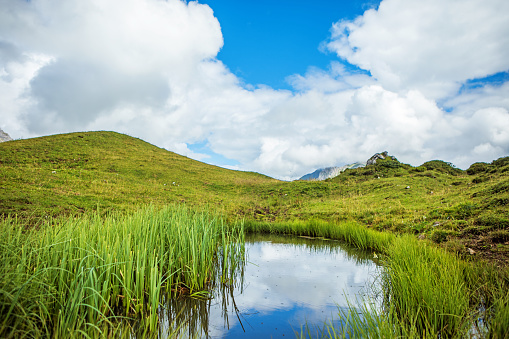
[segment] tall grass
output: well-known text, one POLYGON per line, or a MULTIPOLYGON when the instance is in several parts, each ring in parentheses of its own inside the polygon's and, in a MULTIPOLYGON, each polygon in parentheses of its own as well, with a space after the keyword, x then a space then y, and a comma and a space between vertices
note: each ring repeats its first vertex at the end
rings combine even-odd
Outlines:
POLYGON ((348 326, 332 331, 336 338, 458 338, 471 338, 470 334, 476 333, 475 338, 483 338, 487 328, 476 328, 476 320, 485 317, 474 289, 469 289, 465 282, 465 265, 439 249, 425 245, 418 246, 399 237, 389 249, 390 257, 385 258, 384 269, 380 271, 381 284, 369 297, 356 302, 362 309, 349 308, 340 310, 339 315, 348 326))
POLYGON ((382 303, 374 303, 373 299, 365 299, 359 304, 363 304, 360 310, 352 307, 339 310, 339 315, 347 326, 338 329, 329 325, 326 337, 335 338, 507 338, 509 319, 507 285, 501 278, 504 274, 497 274, 494 267, 485 267, 481 264, 465 263, 454 255, 431 244, 419 242, 410 236, 396 237, 387 249, 384 267, 380 276, 381 282, 379 294, 383 296, 382 303))
POLYGON ((159 210, 150 207, 126 216, 112 215, 101 217, 97 214, 58 222, 46 222, 37 230, 33 229, 25 231, 16 219, 8 218, 0 222, 0 319, 0 337, 17 336, 35 337, 46 336, 65 337, 79 333, 94 336, 116 333, 127 334, 126 328, 120 329, 119 324, 129 323, 121 319, 142 318, 142 330, 148 333, 156 331, 158 324, 158 311, 161 295, 182 293, 199 295, 211 285, 218 275, 223 282, 231 279, 238 262, 243 260, 243 225, 227 226, 222 219, 207 212, 193 212, 184 207, 167 207, 159 210))
POLYGON ((385 307, 389 312, 389 318, 392 323, 398 323, 402 329, 398 334, 402 335, 415 332, 430 337, 438 337, 447 338, 466 334, 472 322, 470 315, 474 310, 470 307, 472 292, 466 284, 464 273, 465 265, 456 257, 435 246, 424 243, 418 243, 413 237, 405 236, 396 239, 388 252, 390 258, 387 262, 383 275, 384 292, 386 293, 385 307))
POLYGON ((256 233, 287 234, 293 235, 330 238, 344 241, 360 249, 371 250, 378 252, 384 253, 395 237, 393 233, 381 232, 366 228, 353 221, 349 221, 338 223, 329 222, 317 219, 310 219, 312 220, 302 221, 298 220, 286 222, 270 222, 245 221, 245 232, 256 233))
MULTIPOLYGON (((464 262, 456 255, 446 251, 432 243, 419 241, 413 236, 379 232, 349 221, 337 224, 317 220, 299 221, 280 223, 246 222, 246 231, 313 236, 342 240, 359 248, 371 250, 382 260, 384 267, 381 271, 379 289, 367 299, 356 302, 350 307, 338 310, 344 326, 338 329, 331 325, 321 332, 323 337, 340 338, 454 338, 473 337, 506 338, 509 321, 509 298, 507 292, 509 277, 504 271, 494 267, 464 262), (363 305, 360 309, 355 309, 354 304, 363 305), (382 300, 373 300, 375 294, 382 300)), ((307 328, 300 336, 307 337, 310 332, 307 328)))

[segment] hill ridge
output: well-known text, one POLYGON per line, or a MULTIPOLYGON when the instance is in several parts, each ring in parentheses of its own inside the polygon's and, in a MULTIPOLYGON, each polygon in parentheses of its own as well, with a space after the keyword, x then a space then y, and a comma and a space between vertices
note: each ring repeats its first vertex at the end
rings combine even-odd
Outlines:
POLYGON ((193 203, 216 202, 224 199, 220 194, 227 194, 239 185, 252 185, 258 183, 273 183, 277 180, 258 173, 232 170, 200 162, 158 147, 140 139, 116 132, 100 131, 96 132, 74 132, 13 141, 0 144, 0 188, 4 196, 0 203, 0 214, 30 210, 32 205, 37 205, 49 214, 73 213, 96 208, 98 203, 107 209, 115 206, 127 209, 132 205, 140 204, 182 202, 193 203))

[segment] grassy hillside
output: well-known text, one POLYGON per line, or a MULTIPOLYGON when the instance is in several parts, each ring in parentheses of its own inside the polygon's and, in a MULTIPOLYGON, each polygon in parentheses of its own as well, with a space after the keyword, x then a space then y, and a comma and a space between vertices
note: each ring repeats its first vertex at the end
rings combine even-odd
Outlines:
POLYGON ((240 265, 244 232, 266 232, 325 237, 340 240, 377 253, 385 268, 380 276, 384 298, 383 312, 372 310, 367 301, 363 310, 349 310, 341 316, 350 323, 331 337, 350 337, 349 331, 356 329, 358 337, 461 338, 475 331, 473 324, 480 324, 479 337, 504 338, 508 332, 509 316, 508 268, 509 257, 509 157, 486 163, 475 163, 465 172, 443 161, 430 161, 415 168, 390 157, 366 167, 346 171, 338 177, 324 181, 283 182, 259 174, 227 170, 188 159, 129 136, 111 132, 86 132, 0 143, 0 319, 0 337, 69 337, 86 334, 92 337, 121 336, 160 337, 159 329, 157 312, 161 293, 188 294, 205 297, 218 268, 231 275, 221 275, 221 284, 231 284, 240 265), (236 219, 244 219, 243 223, 231 223, 236 219))
POLYGON ((129 209, 140 204, 166 204, 174 202, 185 202, 189 204, 219 204, 237 193, 239 187, 248 187, 263 183, 273 183, 275 180, 256 173, 233 171, 201 163, 157 147, 138 139, 112 132, 91 132, 66 134, 30 139, 13 141, 0 144, 0 214, 15 213, 24 216, 51 216, 63 214, 73 214, 98 208, 104 209, 129 209))
POLYGON ((442 161, 430 161, 416 168, 389 158, 371 166, 350 170, 333 179, 311 182, 305 181, 283 182, 255 173, 232 171, 198 162, 154 146, 138 139, 112 132, 88 132, 59 135, 0 143, 0 215, 15 214, 22 217, 41 217, 80 213, 93 210, 135 210, 142 204, 163 205, 182 202, 192 206, 203 205, 219 209, 230 218, 242 218, 256 222, 282 222, 315 219, 334 222, 341 221, 353 221, 374 229, 413 234, 421 239, 428 239, 468 258, 481 257, 502 262, 509 262, 509 158, 501 158, 489 164, 481 163, 474 164, 466 171, 459 170, 442 161))

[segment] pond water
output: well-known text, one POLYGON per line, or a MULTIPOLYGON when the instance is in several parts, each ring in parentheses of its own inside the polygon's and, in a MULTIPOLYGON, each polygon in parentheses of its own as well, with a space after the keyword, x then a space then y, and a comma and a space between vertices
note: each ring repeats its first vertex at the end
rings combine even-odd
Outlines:
POLYGON ((201 300, 190 298, 169 299, 161 312, 162 327, 167 329, 173 327, 168 324, 180 324, 183 328, 179 335, 186 337, 190 332, 204 338, 260 338, 293 337, 307 326, 313 336, 321 331, 326 323, 332 323, 336 326, 341 326, 337 308, 347 308, 349 302, 355 306, 356 297, 368 293, 375 282, 379 267, 373 260, 373 254, 358 250, 336 241, 284 236, 262 235, 246 236, 246 262, 233 286, 223 285, 213 290, 213 299, 201 300))

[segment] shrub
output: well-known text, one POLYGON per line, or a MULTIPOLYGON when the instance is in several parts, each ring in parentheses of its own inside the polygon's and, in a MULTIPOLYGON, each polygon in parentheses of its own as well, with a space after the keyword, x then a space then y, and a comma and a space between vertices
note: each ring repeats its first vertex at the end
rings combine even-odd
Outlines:
POLYGON ((390 168, 392 169, 401 167, 402 164, 398 161, 387 159, 388 160, 377 162, 377 164, 375 166, 390 168))
POLYGON ((485 173, 489 169, 490 165, 486 163, 480 162, 478 162, 473 164, 466 170, 467 174, 472 175, 478 174, 481 173, 485 173))
POLYGON ((509 205, 509 197, 503 197, 501 198, 496 198, 491 200, 488 205, 492 207, 500 206, 504 206, 509 205))
POLYGON ((487 234, 491 229, 492 231, 492 227, 488 226, 469 226, 465 228, 464 228, 462 232, 463 235, 471 234, 472 235, 480 235, 487 234))
POLYGON ((475 177, 472 181, 472 183, 476 184, 488 181, 490 180, 490 178, 486 176, 477 176, 479 177, 475 177))
POLYGON ((509 180, 505 180, 505 181, 499 183, 495 185, 491 188, 491 192, 494 193, 500 193, 504 192, 509 191, 509 180))
POLYGON ((507 165, 509 165, 509 157, 502 157, 498 159, 493 161, 492 164, 493 165, 497 167, 503 167, 507 165))
POLYGON ((434 230, 431 235, 431 240, 436 243, 441 243, 447 240, 447 235, 448 237, 449 232, 444 230, 434 230))
POLYGON ((452 163, 446 162, 439 160, 433 160, 427 162, 420 166, 424 166, 427 170, 435 170, 439 172, 454 175, 459 175, 463 173, 464 172, 460 169, 456 168, 452 163))
POLYGON ((493 215, 489 214, 491 215, 482 215, 477 218, 475 222, 476 226, 477 225, 489 226, 496 229, 502 229, 509 228, 509 219, 497 215, 493 215))
POLYGON ((477 207, 475 204, 467 203, 464 203, 457 205, 450 210, 451 216, 455 218, 456 219, 466 219, 470 217, 475 214, 477 207))

